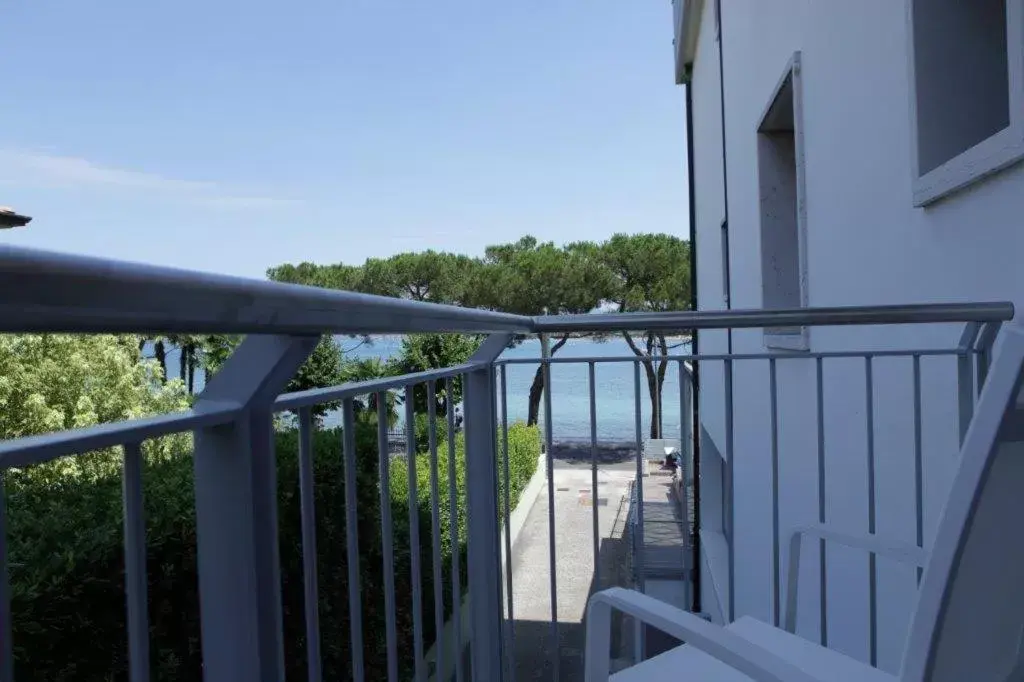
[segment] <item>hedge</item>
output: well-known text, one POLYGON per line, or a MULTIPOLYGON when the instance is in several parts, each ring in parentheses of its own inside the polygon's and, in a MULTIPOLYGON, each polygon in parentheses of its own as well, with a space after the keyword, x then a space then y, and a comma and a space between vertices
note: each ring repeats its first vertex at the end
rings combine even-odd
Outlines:
MULTIPOLYGON (((53 476, 44 466, 7 472, 8 533, 16 676, 20 680, 126 680, 127 654, 120 476, 110 467, 95 476, 53 476)), ((201 678, 201 663, 192 458, 188 451, 174 457, 148 457, 143 472, 147 522, 147 560, 152 674, 154 680, 192 680, 201 678)), ((343 468, 340 429, 318 430, 314 437, 314 459, 321 639, 325 679, 350 679, 351 669, 343 468)), ((368 424, 357 427, 358 527, 364 649, 368 680, 386 678, 384 586, 375 426, 368 424)), ((306 675, 302 564, 296 432, 277 433, 280 547, 287 679, 303 679, 306 675)), ((412 670, 412 627, 407 464, 404 458, 393 458, 390 465, 392 519, 394 528, 398 648, 403 673, 412 670)), ((456 438, 456 478, 458 494, 458 539, 450 538, 447 442, 439 442, 439 507, 446 617, 451 613, 450 573, 453 546, 459 546, 462 584, 466 586, 465 457, 461 433, 456 438)), ((429 455, 416 456, 417 494, 416 512, 419 520, 425 649, 433 643, 434 634, 429 455)), ((513 505, 535 469, 541 445, 536 428, 518 424, 509 427, 510 473, 513 505)))

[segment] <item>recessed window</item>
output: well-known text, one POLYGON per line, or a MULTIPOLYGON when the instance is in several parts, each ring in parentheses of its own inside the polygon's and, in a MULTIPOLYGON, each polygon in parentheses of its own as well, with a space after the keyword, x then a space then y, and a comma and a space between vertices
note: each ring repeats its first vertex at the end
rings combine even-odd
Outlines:
POLYGON ((1024 114, 1020 111, 1024 100, 1021 25, 1024 20, 1024 0, 911 0, 910 24, 913 121, 914 125, 915 205, 924 205, 1003 168, 1024 156, 1024 114))
MULTIPOLYGON (((758 128, 758 172, 760 196, 760 215, 762 302, 764 309, 791 309, 807 306, 804 247, 806 234, 803 185, 804 171, 801 115, 802 107, 802 86, 800 72, 800 54, 796 53, 769 101, 758 128)), ((807 334, 804 328, 773 328, 765 331, 768 346, 792 349, 807 349, 807 334)))
POLYGON ((699 500, 701 511, 701 530, 728 535, 727 522, 728 516, 727 465, 715 442, 705 430, 701 429, 701 496, 699 500))

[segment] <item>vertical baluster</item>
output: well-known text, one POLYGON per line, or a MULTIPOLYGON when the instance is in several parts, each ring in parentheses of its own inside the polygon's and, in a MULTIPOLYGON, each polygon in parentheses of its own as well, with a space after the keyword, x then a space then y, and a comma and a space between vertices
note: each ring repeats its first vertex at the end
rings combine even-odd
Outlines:
POLYGON ((780 622, 780 582, 781 564, 779 516, 779 466, 777 362, 774 357, 769 359, 770 406, 771 420, 771 456, 772 478, 772 596, 774 626, 778 627, 780 622))
POLYGON ((549 338, 545 335, 541 335, 542 365, 544 380, 544 389, 543 396, 545 415, 545 426, 544 430, 547 472, 548 494, 549 565, 550 579, 551 632, 553 659, 553 680, 557 682, 560 675, 560 656, 557 596, 555 523, 555 490, 552 447, 553 443, 553 431, 551 401, 551 371, 549 338))
POLYGON ((444 646, 444 606, 439 498, 439 481, 436 424, 436 383, 431 379, 427 384, 428 406, 428 447, 430 463, 431 529, 432 568, 434 600, 435 632, 435 649, 436 653, 435 670, 435 677, 440 678, 446 665, 444 646))
POLYGON ((422 579, 419 530, 419 519, 416 459, 414 388, 411 384, 405 387, 405 420, 408 485, 408 512, 412 593, 414 664, 414 679, 418 682, 423 682, 426 678, 424 667, 423 616, 422 611, 422 579))
POLYGON ((388 439, 388 422, 387 391, 376 392, 378 424, 378 454, 380 489, 381 525, 383 548, 383 560, 385 595, 386 641, 388 678, 390 682, 398 682, 397 637, 393 529, 390 488, 390 459, 388 439))
POLYGON ((0 470, 0 682, 14 682, 14 668, 12 638, 11 598, 9 584, 6 522, 7 512, 7 503, 4 480, 6 475, 6 471, 0 470))
POLYGON ((686 471, 690 470, 690 463, 692 459, 694 431, 692 408, 693 397, 692 392, 692 381, 691 374, 687 369, 685 360, 679 360, 680 403, 681 429, 681 446, 680 453, 686 465, 686 471))
POLYGON ((313 445, 312 447, 313 425, 311 408, 304 407, 299 409, 299 466, 300 512, 302 543, 302 559, 304 571, 304 601, 308 678, 309 682, 320 682, 322 678, 322 663, 320 653, 320 633, 319 629, 316 534, 314 477, 313 445))
POLYGON ((511 510, 511 489, 509 441, 508 435, 507 384, 507 366, 502 364, 500 370, 502 449, 504 480, 504 508, 505 574, 507 597, 507 645, 508 649, 507 664, 507 673, 510 680, 514 679, 515 663, 515 644, 513 598, 513 573, 510 516, 511 510))
MULTIPOLYGON (((818 520, 820 524, 825 524, 825 436, 823 386, 823 358, 818 357, 815 364, 818 449, 817 453, 818 479, 818 520)), ((820 639, 822 646, 827 646, 827 601, 826 546, 823 538, 819 542, 819 617, 820 639)))
MULTIPOLYGON (((645 528, 644 524, 643 455, 640 367, 639 361, 633 361, 634 375, 634 407, 636 462, 635 486, 636 520, 636 532, 634 538, 634 555, 637 563, 636 567, 637 587, 641 592, 645 592, 645 528)), ((634 659, 637 663, 643 660, 645 647, 643 626, 639 619, 634 618, 634 659)))
POLYGON ((599 553, 600 539, 598 502, 597 442, 596 395, 595 362, 588 362, 588 369, 589 411, 590 424, 591 464, 591 491, 593 540, 594 584, 597 590, 602 589, 599 553))
POLYGON ((735 550, 734 527, 734 409, 733 382, 733 359, 725 359, 724 364, 725 392, 725 448, 726 460, 725 464, 726 482, 725 494, 723 498, 724 505, 723 514, 723 524, 727 534, 728 548, 728 622, 735 620, 735 550))
POLYGON ((692 426, 690 418, 690 378, 685 366, 685 361, 680 360, 678 365, 680 396, 680 448, 679 452, 680 460, 680 489, 682 513, 684 570, 684 600, 687 610, 692 610, 693 606, 692 595, 693 576, 692 571, 692 556, 689 495, 690 448, 689 444, 692 437, 692 426))
MULTIPOLYGON (((873 535, 876 531, 876 492, 875 477, 876 473, 874 415, 873 360, 871 356, 865 356, 866 414, 867 446, 868 532, 873 535)), ((877 556, 871 551, 868 556, 869 584, 869 659, 872 666, 877 666, 877 556)))
POLYGON ((122 479, 125 573, 129 654, 129 679, 133 682, 141 682, 149 679, 149 627, 148 623, 145 521, 142 482, 142 462, 141 445, 137 443, 124 444, 122 479))
MULTIPOLYGON (((916 544, 923 549, 923 478, 922 427, 921 392, 921 356, 916 354, 912 357, 913 381, 914 444, 915 480, 916 544)), ((922 569, 919 565, 917 569, 917 581, 920 582, 922 575, 922 569)))
POLYGON ((346 542, 346 552, 348 568, 348 586, 352 667, 354 682, 365 682, 365 673, 363 642, 358 531, 358 485, 356 463, 357 454, 355 442, 354 409, 353 400, 347 397, 342 404, 345 501, 346 542))
POLYGON ((460 539, 458 528, 458 503, 459 499, 457 489, 456 426, 455 420, 454 377, 446 377, 446 392, 448 443, 448 486, 450 515, 449 524, 452 552, 451 562, 452 568, 453 611, 452 615, 455 645, 453 649, 456 682, 463 682, 463 660, 462 649, 463 637, 461 619, 462 602, 460 569, 461 559, 460 539))

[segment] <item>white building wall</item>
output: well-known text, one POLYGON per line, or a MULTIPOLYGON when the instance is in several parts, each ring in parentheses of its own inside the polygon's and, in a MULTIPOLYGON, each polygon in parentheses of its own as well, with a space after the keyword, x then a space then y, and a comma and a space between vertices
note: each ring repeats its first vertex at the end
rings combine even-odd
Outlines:
MULTIPOLYGON (((696 242, 698 307, 703 310, 716 310, 725 308, 721 243, 721 226, 725 213, 719 73, 713 8, 708 6, 702 15, 692 76, 694 136, 693 143, 696 202, 695 211, 697 238, 696 242)), ((702 608, 720 623, 727 613, 726 541, 722 533, 721 463, 712 447, 705 448, 705 464, 702 475, 708 484, 702 497, 702 525, 705 530, 702 557, 702 608)), ((724 433, 724 413, 721 395, 723 376, 721 364, 700 367, 701 382, 719 390, 712 392, 702 389, 701 420, 705 429, 724 447, 724 442, 716 436, 724 433), (710 394, 719 396, 718 400, 705 399, 710 394)), ((719 331, 706 331, 699 334, 699 348, 702 353, 725 353, 727 349, 726 333, 719 331)))
MULTIPOLYGON (((913 208, 906 3, 896 0, 837 2, 730 0, 722 2, 733 308, 762 306, 756 128, 773 90, 796 50, 802 53, 803 117, 806 169, 808 299, 811 306, 1002 300, 1024 304, 1024 165, 1017 165, 924 209, 913 208)), ((771 470, 767 364, 735 363, 735 612, 772 620, 771 470)), ((699 302, 702 309, 723 308, 719 225, 723 217, 718 61, 713 2, 706 3, 692 72, 699 302)), ((842 530, 867 531, 865 361, 825 360, 824 367, 826 521, 842 530)), ((915 526, 911 361, 881 358, 874 365, 877 533, 914 542, 915 526)), ((780 479, 779 509, 785 580, 785 541, 793 527, 818 521, 818 482, 814 360, 796 359, 778 363, 780 479)), ((951 359, 922 359, 925 546, 929 546, 955 463, 957 444, 955 362, 951 359)), ((867 660, 867 558, 857 552, 828 549, 828 645, 867 660)), ((961 329, 948 326, 812 329, 809 343, 814 351, 952 347, 961 329)), ((915 571, 879 561, 879 666, 897 670, 915 593, 915 571)), ((703 366, 700 416, 719 449, 724 451, 724 399, 721 369, 703 366)), ((818 639, 818 551, 812 547, 804 556, 798 630, 807 637, 818 639)), ((761 330, 734 332, 734 353, 765 352, 761 330)), ((724 333, 701 334, 701 353, 725 351, 724 333)))

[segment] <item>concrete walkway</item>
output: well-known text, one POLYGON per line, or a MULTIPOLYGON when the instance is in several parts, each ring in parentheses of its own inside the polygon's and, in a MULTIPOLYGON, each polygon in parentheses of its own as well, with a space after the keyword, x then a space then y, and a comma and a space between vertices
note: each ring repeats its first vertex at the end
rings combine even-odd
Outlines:
POLYGON ((587 599, 592 592, 611 585, 628 585, 628 549, 623 538, 628 502, 629 482, 636 476, 632 451, 603 450, 598 465, 598 487, 596 501, 591 492, 592 480, 588 448, 585 458, 572 450, 556 449, 554 472, 555 567, 559 656, 554 656, 551 593, 551 564, 549 546, 549 512, 551 505, 546 486, 530 511, 514 549, 512 557, 515 677, 519 681, 557 679, 561 682, 582 682, 584 638, 582 622, 587 599), (595 501, 597 506, 599 547, 597 561, 600 584, 595 584, 593 513, 595 501), (559 666, 557 678, 553 667, 556 660, 559 666))
POLYGON ((683 580, 686 575, 685 569, 687 553, 689 527, 683 517, 680 502, 673 489, 670 472, 652 471, 650 476, 644 479, 644 546, 643 555, 645 574, 648 578, 683 580))

